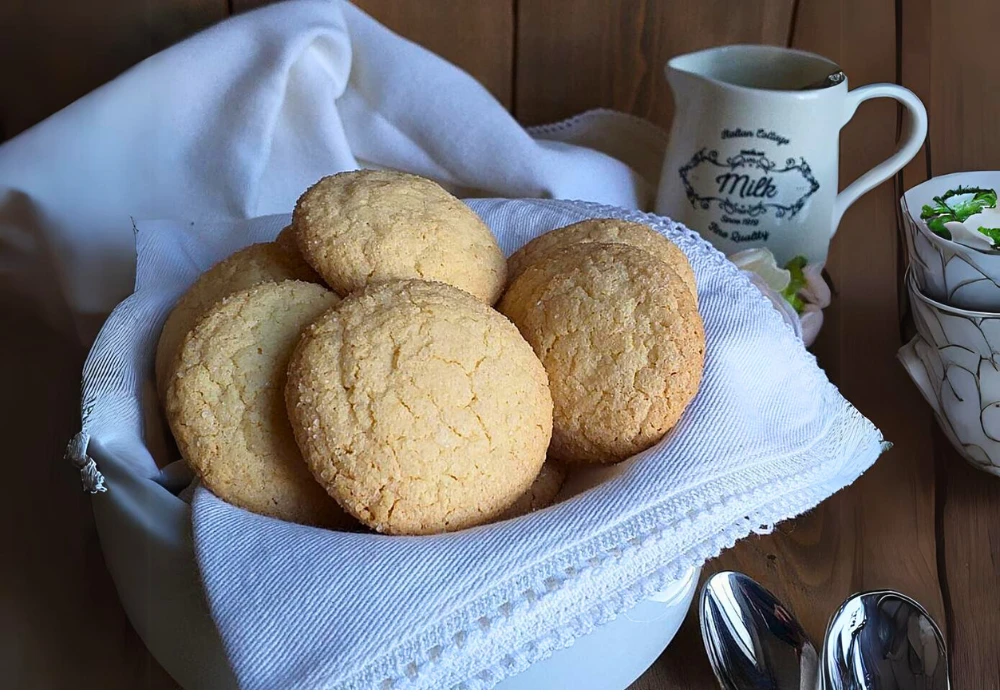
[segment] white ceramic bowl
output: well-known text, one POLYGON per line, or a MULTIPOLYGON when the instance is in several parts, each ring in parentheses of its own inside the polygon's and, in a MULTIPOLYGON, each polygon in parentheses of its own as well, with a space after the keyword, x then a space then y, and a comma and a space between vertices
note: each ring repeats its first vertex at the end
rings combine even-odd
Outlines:
POLYGON ((907 276, 907 285, 918 333, 899 353, 900 361, 934 411, 937 421, 953 446, 971 465, 996 475, 1000 475, 1000 313, 973 312, 955 308, 933 300, 920 292, 912 268, 907 276))
POLYGON ((996 189, 1000 193, 1000 171, 980 171, 951 174, 934 178, 908 190, 901 199, 902 216, 912 275, 921 291, 932 299, 951 306, 978 311, 1000 312, 1000 252, 976 250, 942 238, 933 233, 919 217, 923 205, 932 203, 933 197, 960 186, 971 186, 996 189))
MULTIPOLYGON (((232 688, 237 686, 224 655, 221 639, 210 617, 198 578, 191 536, 189 506, 161 485, 116 466, 118 462, 96 440, 90 443, 90 454, 101 464, 109 492, 93 496, 95 517, 105 559, 128 617, 152 654, 174 679, 185 688, 232 688)), ((499 683, 499 689, 625 689, 661 655, 684 620, 697 587, 700 568, 691 569, 661 592, 548 658, 499 683)))

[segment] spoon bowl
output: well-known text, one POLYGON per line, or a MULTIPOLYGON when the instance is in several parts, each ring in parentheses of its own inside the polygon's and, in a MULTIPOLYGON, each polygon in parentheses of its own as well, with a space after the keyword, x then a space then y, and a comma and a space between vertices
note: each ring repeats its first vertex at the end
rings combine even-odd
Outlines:
POLYGON ((702 635, 711 666, 722 688, 734 690, 816 689, 818 662, 817 652, 791 611, 765 588, 745 575, 735 572, 727 571, 714 574, 704 584, 699 606, 702 635))
POLYGON ((950 689, 945 641, 939 628, 924 608, 914 600, 900 593, 884 590, 857 594, 849 598, 831 618, 825 638, 821 668, 823 689, 950 689))

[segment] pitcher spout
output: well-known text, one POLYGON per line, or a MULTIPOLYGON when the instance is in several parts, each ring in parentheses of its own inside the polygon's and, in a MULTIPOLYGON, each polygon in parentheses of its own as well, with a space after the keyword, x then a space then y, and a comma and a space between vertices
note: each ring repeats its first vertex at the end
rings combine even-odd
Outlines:
POLYGON ((732 45, 703 50, 675 57, 665 65, 666 78, 677 96, 680 91, 711 85, 729 90, 745 90, 799 93, 805 90, 817 90, 837 84, 836 76, 843 76, 838 65, 828 59, 813 53, 776 46, 758 45, 732 45))

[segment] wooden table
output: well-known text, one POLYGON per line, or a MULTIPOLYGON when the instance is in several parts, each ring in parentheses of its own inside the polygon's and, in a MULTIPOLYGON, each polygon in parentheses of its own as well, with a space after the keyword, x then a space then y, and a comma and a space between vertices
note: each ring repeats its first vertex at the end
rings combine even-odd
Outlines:
MULTIPOLYGON (((813 637, 819 637, 831 612, 853 591, 894 587, 921 600, 947 631, 955 687, 1000 688, 1000 481, 966 466, 934 426, 929 410, 901 370, 894 355, 908 334, 906 305, 900 282, 905 262, 896 229, 899 193, 929 176, 961 170, 996 169, 1000 163, 1000 72, 992 70, 1000 3, 987 0, 629 0, 364 0, 357 3, 397 31, 450 59, 477 77, 525 124, 547 123, 599 105, 627 111, 668 127, 673 109, 661 67, 672 55, 723 43, 762 42, 814 50, 840 62, 854 86, 884 80, 907 85, 923 99, 931 115, 927 147, 900 176, 864 197, 844 216, 827 265, 837 292, 815 351, 831 379, 896 445, 864 477, 811 512, 777 527, 773 535, 747 538, 706 566, 706 572, 733 567, 756 577, 792 606, 813 637)), ((0 546, 5 575, 0 576, 0 628, 7 633, 0 657, 0 686, 170 687, 173 681, 153 662, 124 618, 97 546, 88 504, 67 467, 58 462, 63 441, 75 430, 74 391, 83 354, 15 311, 3 317, 8 334, 0 348, 3 394, 0 423, 13 434, 4 441, 8 500, 3 512, 9 535, 0 546)), ((43 0, 0 5, 0 56, 7 68, 0 84, 0 134, 10 137, 138 60, 204 26, 261 3, 245 0, 43 0)), ((842 134, 841 180, 846 184, 894 150, 900 118, 894 102, 866 103, 842 134)), ((692 614, 672 646, 636 684, 637 688, 714 687, 692 614)))

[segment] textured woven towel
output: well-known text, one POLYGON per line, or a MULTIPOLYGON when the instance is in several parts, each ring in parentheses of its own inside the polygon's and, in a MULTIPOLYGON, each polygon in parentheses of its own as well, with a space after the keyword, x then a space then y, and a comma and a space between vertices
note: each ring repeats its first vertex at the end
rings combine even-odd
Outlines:
MULTIPOLYGON (((0 291, 27 297, 55 323, 71 321, 87 341, 103 316, 133 289, 132 218, 184 218, 177 224, 139 225, 137 292, 114 311, 87 363, 84 380, 84 433, 71 451, 90 487, 98 486, 96 466, 85 453, 88 433, 104 459, 153 479, 167 443, 149 379, 154 339, 170 303, 198 271, 248 242, 270 238, 287 216, 211 226, 202 222, 288 212, 300 192, 322 175, 371 163, 437 178, 454 190, 503 196, 583 198, 642 209, 655 189, 665 143, 663 131, 638 119, 602 112, 527 133, 472 77, 392 33, 340 0, 288 0, 226 21, 151 58, 0 147, 0 291)), ((487 686, 582 634, 751 529, 805 510, 849 482, 877 457, 879 434, 841 399, 764 299, 735 270, 689 235, 658 222, 693 257, 709 334, 709 364, 702 393, 668 443, 612 472, 604 485, 547 511, 506 523, 448 536, 414 539, 324 533, 250 516, 199 493, 194 510, 196 544, 207 596, 238 679, 245 686, 487 686)), ((509 249, 546 228, 611 210, 556 203, 483 203, 476 204, 509 249)))
MULTIPOLYGON (((665 219, 599 205, 540 200, 472 200, 472 204, 497 235, 506 254, 544 231, 588 217, 617 216, 648 222, 679 245, 689 257, 696 273, 707 338, 706 368, 700 392, 679 424, 661 444, 611 470, 603 483, 553 507, 512 521, 441 536, 401 537, 329 532, 277 521, 233 508, 200 489, 193 505, 195 547, 209 605, 239 683, 250 688, 488 687, 594 629, 754 529, 801 513, 852 481, 877 459, 883 444, 878 430, 839 395, 773 307, 742 273, 693 233, 665 219)), ((155 469, 155 426, 161 424, 154 398, 143 405, 143 383, 151 397, 150 373, 157 332, 172 302, 199 271, 239 247, 273 237, 289 217, 275 216, 196 228, 184 223, 139 223, 137 292, 116 309, 99 337, 85 368, 86 429, 106 452, 140 470, 155 469)))
POLYGON ((387 167, 426 176, 465 196, 574 198, 647 210, 656 191, 667 135, 650 122, 603 109, 527 131, 472 77, 428 51, 390 32, 345 0, 288 0, 234 17, 161 52, 0 147, 0 294, 30 298, 55 323, 65 324, 68 315, 88 344, 93 338, 96 323, 133 289, 132 219, 182 219, 192 222, 247 218, 290 212, 298 196, 321 176, 365 166, 387 167))

